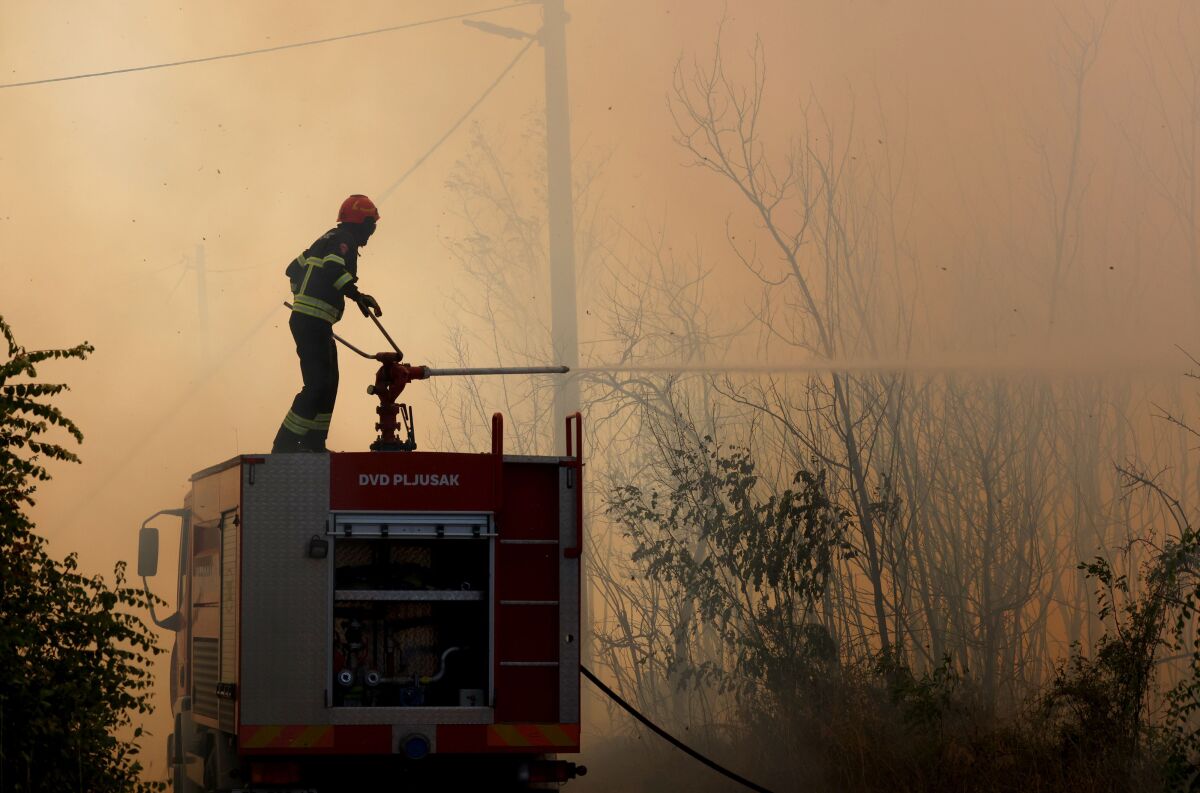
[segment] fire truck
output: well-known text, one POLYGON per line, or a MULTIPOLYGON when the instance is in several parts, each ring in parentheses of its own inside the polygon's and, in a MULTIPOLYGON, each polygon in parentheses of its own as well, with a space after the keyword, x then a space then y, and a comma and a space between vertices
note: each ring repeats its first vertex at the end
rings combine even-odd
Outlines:
POLYGON ((148 525, 163 514, 181 517, 175 613, 154 623, 175 633, 170 666, 170 700, 174 723, 166 747, 175 793, 206 791, 526 790, 567 781, 587 770, 557 756, 580 751, 580 559, 582 543, 582 419, 578 413, 566 419, 566 454, 555 456, 505 455, 502 416, 493 416, 490 450, 480 453, 416 452, 410 409, 394 402, 406 382, 440 374, 494 373, 506 370, 437 370, 400 363, 399 350, 372 356, 382 363, 372 390, 380 399, 377 442, 366 452, 240 455, 195 473, 182 508, 163 510, 144 521, 139 538, 139 573, 145 579, 157 573, 158 530, 148 525))

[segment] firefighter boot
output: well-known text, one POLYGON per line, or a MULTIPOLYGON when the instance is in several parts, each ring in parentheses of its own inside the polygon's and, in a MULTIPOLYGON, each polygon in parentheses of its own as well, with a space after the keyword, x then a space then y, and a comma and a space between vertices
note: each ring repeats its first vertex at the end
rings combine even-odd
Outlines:
POLYGON ((300 451, 322 453, 327 452, 326 444, 332 415, 331 413, 323 413, 317 415, 311 423, 311 427, 301 440, 299 445, 300 451))
POLYGON ((302 447, 305 440, 305 436, 295 434, 285 426, 281 426, 274 440, 272 448, 272 453, 293 453, 304 451, 302 447))
POLYGON ((323 432, 311 431, 301 438, 297 446, 293 451, 315 453, 323 453, 329 451, 325 446, 325 436, 323 432))

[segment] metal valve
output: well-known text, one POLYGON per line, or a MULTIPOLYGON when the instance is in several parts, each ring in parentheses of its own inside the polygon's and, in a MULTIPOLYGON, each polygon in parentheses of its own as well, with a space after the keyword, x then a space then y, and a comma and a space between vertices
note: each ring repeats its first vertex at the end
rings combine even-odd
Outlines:
MULTIPOLYGON (((412 451, 416 449, 411 408, 395 401, 410 382, 439 376, 515 375, 524 374, 567 374, 570 368, 564 366, 456 368, 436 369, 426 366, 403 363, 403 353, 375 316, 367 313, 394 350, 370 355, 334 333, 334 339, 363 358, 376 360, 380 363, 375 382, 367 387, 367 394, 378 397, 380 404, 376 409, 380 419, 375 428, 381 432, 370 448, 376 451, 412 451), (405 430, 408 437, 402 439, 396 431, 405 430), (397 425, 397 415, 403 419, 403 426, 397 425)), ((285 301, 284 305, 291 309, 293 305, 285 301)))

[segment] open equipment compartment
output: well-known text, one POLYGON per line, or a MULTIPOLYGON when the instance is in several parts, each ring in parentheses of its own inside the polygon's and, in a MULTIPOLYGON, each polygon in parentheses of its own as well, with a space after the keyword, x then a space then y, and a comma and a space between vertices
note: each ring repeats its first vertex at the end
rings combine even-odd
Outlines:
POLYGON ((329 674, 330 705, 335 708, 486 708, 493 703, 492 658, 493 652, 492 591, 495 527, 492 513, 408 513, 340 512, 331 514, 327 532, 331 546, 330 583, 331 592, 329 674))

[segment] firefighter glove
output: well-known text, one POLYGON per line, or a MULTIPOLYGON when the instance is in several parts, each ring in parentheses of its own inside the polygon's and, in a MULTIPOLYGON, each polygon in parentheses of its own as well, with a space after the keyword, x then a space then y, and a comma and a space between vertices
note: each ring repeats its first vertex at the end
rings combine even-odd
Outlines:
POLYGON ((369 311, 373 310, 376 317, 382 316, 382 311, 377 301, 371 296, 361 292, 355 299, 364 316, 369 316, 369 311))

